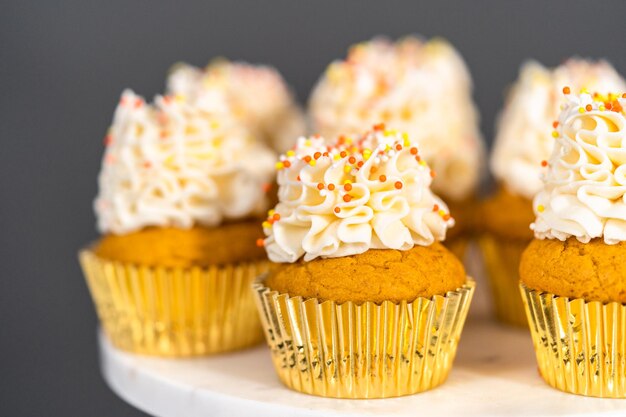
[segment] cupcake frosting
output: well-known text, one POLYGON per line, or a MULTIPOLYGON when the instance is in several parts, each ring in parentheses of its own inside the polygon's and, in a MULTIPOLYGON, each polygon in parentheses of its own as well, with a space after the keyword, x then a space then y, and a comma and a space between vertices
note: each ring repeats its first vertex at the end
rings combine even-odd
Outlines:
POLYGON ((423 156, 439 174, 433 185, 434 190, 452 199, 459 200, 469 196, 475 189, 481 176, 481 164, 484 150, 478 127, 477 112, 471 99, 471 79, 463 60, 450 44, 443 40, 436 39, 425 42, 412 36, 394 43, 381 37, 352 47, 346 59, 331 64, 314 89, 310 103, 310 112, 314 131, 328 137, 333 137, 343 133, 358 134, 363 126, 381 122, 392 128, 407 132, 424 150, 423 156))
POLYGON ((188 228, 195 224, 214 226, 226 219, 244 218, 265 209, 264 184, 273 181, 275 154, 261 143, 253 138, 249 132, 234 120, 229 119, 225 114, 213 115, 180 96, 156 96, 154 104, 146 104, 144 99, 127 90, 123 93, 112 124, 105 139, 106 148, 99 178, 99 193, 95 201, 95 209, 101 233, 123 234, 151 226, 188 228))
POLYGON ((233 115, 257 136, 280 153, 292 147, 296 138, 304 133, 305 129, 304 117, 291 92, 279 73, 271 67, 224 60, 220 59, 213 62, 204 69, 181 63, 173 67, 167 82, 167 87, 170 94, 182 96, 196 103, 200 108, 213 112, 220 112, 233 115))
POLYGON ((330 258, 358 254, 370 249, 409 249, 415 245, 428 245, 445 238, 446 230, 454 224, 447 207, 429 188, 435 174, 422 158, 418 148, 407 135, 386 130, 380 124, 372 131, 356 139, 344 135, 333 141, 327 141, 319 136, 299 139, 295 149, 282 156, 278 164, 279 202, 263 225, 267 237, 264 242, 270 260, 277 262, 294 262, 304 256, 305 262, 316 258, 330 258))
POLYGON ((511 192, 531 200, 542 187, 540 168, 541 161, 548 159, 553 149, 552 123, 558 117, 561 100, 561 89, 568 84, 572 90, 577 92, 583 89, 605 93, 612 91, 624 91, 626 85, 624 81, 611 65, 603 60, 597 62, 580 59, 571 59, 553 69, 549 69, 534 61, 530 61, 522 66, 518 80, 512 88, 508 96, 506 105, 499 118, 494 149, 490 163, 494 176, 511 192))
POLYGON ((565 87, 566 100, 555 129, 556 144, 550 160, 541 164, 547 167, 544 189, 534 198, 534 208, 537 218, 532 227, 537 238, 565 240, 573 236, 585 244, 594 238, 602 238, 606 244, 614 244, 626 240, 626 112, 626 94, 592 95, 584 93, 579 95, 569 94, 570 88, 565 87))

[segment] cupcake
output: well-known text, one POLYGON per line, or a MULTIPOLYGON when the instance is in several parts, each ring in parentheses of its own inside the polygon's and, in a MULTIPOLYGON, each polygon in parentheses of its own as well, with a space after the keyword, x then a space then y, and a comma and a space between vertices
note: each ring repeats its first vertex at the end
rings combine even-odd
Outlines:
POLYGON ((257 219, 268 209, 264 187, 274 179, 275 154, 235 120, 223 114, 215 115, 205 112, 195 101, 171 96, 158 96, 151 105, 130 91, 125 91, 116 110, 113 122, 105 138, 106 147, 99 179, 99 193, 94 203, 101 239, 80 252, 80 260, 105 333, 116 347, 132 352, 165 356, 200 355, 243 348, 261 341, 263 337, 249 288, 254 278, 267 269, 265 254, 255 243, 261 231, 257 219))
POLYGON ((421 156, 417 146, 405 135, 385 130, 379 125, 372 131, 354 138, 342 136, 331 142, 319 136, 299 139, 296 148, 282 157, 278 165, 279 202, 264 224, 266 238, 263 242, 269 258, 276 265, 253 286, 277 375, 288 388, 313 395, 341 398, 378 398, 408 395, 432 388, 444 382, 451 367, 474 288, 460 261, 440 243, 454 222, 445 203, 429 190, 433 173, 421 156))
POLYGON ((546 169, 543 190, 535 197, 533 206, 537 218, 532 227, 535 237, 523 254, 520 266, 521 289, 541 375, 552 386, 565 392, 598 397, 626 398, 626 272, 626 110, 626 95, 570 95, 566 87, 566 103, 558 121, 555 147, 546 169))
POLYGON ((361 127, 383 122, 390 128, 405 132, 423 149, 423 158, 438 173, 433 182, 433 190, 444 197, 449 203, 457 224, 447 242, 452 244, 462 257, 466 239, 455 239, 471 229, 475 194, 480 180, 484 149, 478 125, 478 114, 471 97, 472 89, 471 77, 462 58, 450 44, 443 39, 423 40, 413 36, 394 42, 379 38, 351 47, 346 60, 332 62, 313 91, 309 106, 312 126, 315 131, 327 137, 334 137, 343 134, 359 134, 361 127))
POLYGON ((305 120, 302 112, 289 88, 279 73, 271 67, 217 59, 203 69, 180 63, 173 67, 167 81, 168 92, 175 96, 181 96, 194 101, 199 108, 215 113, 225 113, 229 116, 234 117, 257 137, 278 152, 283 152, 293 147, 295 138, 305 133, 305 120))
POLYGON ((585 89, 602 92, 619 91, 626 87, 625 82, 606 61, 595 62, 578 59, 571 59, 555 69, 548 69, 535 62, 528 62, 521 69, 519 79, 512 88, 498 123, 494 149, 490 162, 491 170, 498 184, 497 191, 481 206, 482 232, 479 241, 484 257, 487 274, 491 285, 497 317, 503 322, 526 327, 526 319, 522 303, 518 296, 518 269, 521 254, 532 238, 532 233, 528 226, 534 219, 532 208, 532 199, 541 188, 540 172, 549 157, 554 145, 555 121, 558 116, 562 87, 567 84, 575 92, 585 89))

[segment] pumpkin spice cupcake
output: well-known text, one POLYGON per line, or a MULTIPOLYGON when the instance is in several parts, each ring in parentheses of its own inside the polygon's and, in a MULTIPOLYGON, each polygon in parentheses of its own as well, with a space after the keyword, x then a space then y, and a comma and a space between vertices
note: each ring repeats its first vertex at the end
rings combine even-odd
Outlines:
POLYGON ((184 63, 176 64, 172 69, 167 81, 167 85, 169 94, 193 100, 199 108, 212 113, 223 113, 234 118, 249 129, 253 135, 278 152, 283 152, 293 147, 295 138, 305 133, 306 127, 304 115, 289 87, 278 72, 272 67, 261 65, 254 65, 242 62, 234 62, 222 58, 213 60, 204 70, 184 63))
POLYGON ((626 207, 626 94, 612 95, 566 94, 567 101, 558 121, 556 145, 548 164, 544 189, 535 197, 533 206, 537 217, 532 227, 536 237, 523 253, 520 266, 521 288, 541 375, 553 387, 576 394, 601 397, 626 398, 626 344, 626 207))
POLYGON ((626 85, 611 65, 603 61, 596 62, 578 59, 570 59, 560 66, 550 70, 535 62, 529 62, 523 65, 518 80, 509 93, 506 104, 498 123, 494 149, 490 162, 491 170, 498 184, 497 191, 483 203, 480 211, 482 233, 479 239, 492 292, 497 317, 505 323, 523 326, 527 323, 522 303, 517 295, 518 269, 521 254, 533 237, 528 225, 533 221, 532 199, 541 188, 540 171, 546 164, 554 145, 555 121, 558 115, 563 86, 568 85, 571 90, 576 92, 586 89, 603 92, 622 90, 626 85))
POLYGON ((242 348, 259 342, 263 338, 249 289, 251 281, 268 267, 262 251, 256 245, 256 238, 261 231, 256 218, 268 208, 263 185, 272 182, 276 155, 235 121, 223 114, 213 115, 181 97, 158 96, 152 105, 130 91, 125 91, 122 96, 105 141, 106 145, 95 206, 101 238, 97 242, 80 252, 80 258, 104 331, 115 346, 132 352, 166 356, 200 355, 242 348))
POLYGON ((460 257, 464 256, 468 235, 473 225, 476 194, 481 177, 484 148, 478 124, 478 113, 472 100, 472 84, 469 72, 461 56, 448 42, 442 39, 423 40, 415 37, 407 37, 396 42, 378 38, 352 46, 346 59, 331 63, 312 93, 309 109, 313 130, 326 137, 335 137, 341 134, 360 134, 362 127, 382 122, 392 129, 405 132, 423 149, 422 156, 437 173, 432 189, 446 199, 457 224, 445 244, 460 257))
POLYGON ((454 222, 445 204, 429 188, 433 174, 410 138, 377 125, 374 130, 356 138, 345 136, 328 142, 319 136, 299 139, 296 149, 282 156, 278 165, 279 202, 264 224, 267 238, 261 241, 275 267, 255 285, 256 298, 277 374, 283 383, 294 390, 319 396, 343 398, 381 398, 412 394, 432 388, 444 382, 451 367, 474 287, 474 282, 467 278, 461 262, 440 243, 454 222))

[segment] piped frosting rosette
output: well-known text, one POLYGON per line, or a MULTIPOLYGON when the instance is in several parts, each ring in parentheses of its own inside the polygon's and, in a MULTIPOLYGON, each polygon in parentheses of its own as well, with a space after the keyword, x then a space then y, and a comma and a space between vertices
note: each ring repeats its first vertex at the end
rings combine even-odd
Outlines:
POLYGON ((174 66, 167 80, 168 92, 173 95, 183 97, 202 109, 214 113, 226 113, 240 122, 253 132, 253 134, 277 151, 283 152, 292 147, 294 139, 304 133, 306 128, 304 116, 287 85, 279 73, 269 66, 253 65, 241 62, 233 62, 223 59, 219 59, 212 62, 204 69, 181 63, 174 66))
POLYGON ((343 136, 330 142, 319 136, 299 139, 295 148, 281 157, 278 163, 279 204, 270 213, 263 227, 267 236, 264 242, 270 260, 277 262, 294 262, 303 257, 306 262, 319 257, 328 258, 358 254, 370 249, 409 249, 415 245, 428 245, 445 238, 446 230, 454 224, 447 207, 429 188, 435 174, 422 158, 418 148, 408 135, 386 130, 381 124, 358 138, 343 136))
POLYGON ((310 102, 310 113, 314 130, 327 137, 334 137, 344 133, 360 134, 362 127, 383 121, 389 127, 408 133, 412 139, 423 148, 423 157, 439 174, 433 185, 435 191, 457 201, 470 196, 480 180, 484 149, 478 127, 478 115, 471 98, 471 78, 463 60, 450 44, 440 39, 426 41, 413 37, 408 37, 395 43, 383 38, 378 38, 352 47, 346 59, 331 63, 314 90, 310 102))
POLYGON ((149 226, 167 226, 188 228, 195 224, 217 226, 225 219, 243 218, 266 210, 263 185, 273 181, 275 154, 264 145, 253 138, 249 131, 223 113, 213 114, 180 96, 157 96, 153 104, 146 104, 144 99, 127 90, 123 93, 111 126, 105 139, 106 148, 99 180, 99 193, 94 203, 100 231, 104 233, 124 234, 149 226))
POLYGON ((626 239, 626 112, 626 94, 591 95, 586 93, 578 95, 571 94, 567 86, 564 90, 566 99, 555 131, 556 143, 550 160, 542 163, 547 169, 544 189, 534 198, 534 208, 537 218, 532 227, 537 238, 559 239, 563 241, 572 236, 585 244, 594 238, 602 238, 606 244, 615 244, 626 239))
POLYGON ((594 61, 574 58, 553 69, 549 69, 534 61, 529 61, 522 66, 518 79, 508 95, 506 105, 498 121, 494 150, 490 162, 492 171, 497 179, 505 185, 510 192, 532 199, 542 189, 540 162, 549 158, 553 148, 552 125, 559 115, 561 100, 561 90, 566 84, 574 91, 586 90, 606 94, 611 91, 626 91, 626 82, 607 61, 594 61))

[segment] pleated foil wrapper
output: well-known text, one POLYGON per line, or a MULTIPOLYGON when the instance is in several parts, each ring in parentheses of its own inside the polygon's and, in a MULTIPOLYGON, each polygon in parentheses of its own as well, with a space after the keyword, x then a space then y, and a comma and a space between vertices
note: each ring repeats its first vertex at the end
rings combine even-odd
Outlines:
POLYGON ((265 261, 208 267, 176 268, 152 267, 109 261, 99 257, 88 248, 79 252, 79 259, 100 320, 105 333, 114 346, 123 350, 140 354, 171 357, 182 357, 204 355, 236 350, 255 345, 263 340, 263 334, 250 287, 256 278, 269 269, 269 262, 265 261))
POLYGON ((379 305, 369 302, 358 305, 352 302, 340 303, 295 297, 273 291, 263 285, 263 276, 253 287, 263 326, 275 368, 280 379, 287 387, 300 392, 318 396, 351 399, 371 399, 410 395, 436 387, 445 381, 451 368, 475 286, 471 279, 462 287, 443 296, 436 296, 431 299, 419 298, 412 302, 385 302, 379 305))
POLYGON ((503 323, 520 327, 527 327, 528 323, 522 301, 519 295, 519 265, 522 254, 531 240, 501 238, 490 234, 482 234, 477 241, 482 253, 485 269, 492 295, 496 317, 503 323))
POLYGON ((604 304, 600 302, 587 302, 583 299, 571 299, 529 289, 523 284, 519 284, 527 314, 540 373, 544 380, 553 387, 565 392, 587 396, 609 398, 626 398, 626 306, 616 302, 604 304))

